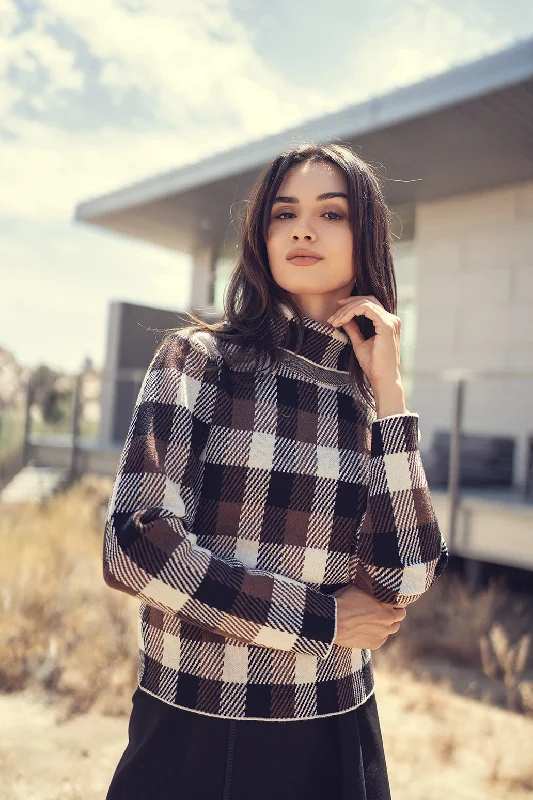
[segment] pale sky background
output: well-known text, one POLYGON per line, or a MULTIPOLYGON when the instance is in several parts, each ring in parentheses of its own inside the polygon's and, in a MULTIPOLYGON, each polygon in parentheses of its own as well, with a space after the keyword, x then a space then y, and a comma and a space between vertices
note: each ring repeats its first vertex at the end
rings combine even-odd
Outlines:
POLYGON ((80 201, 278 131, 496 51, 533 35, 533 3, 529 0, 403 0, 339 0, 335 3, 308 0, 113 0, 0 0, 0 343, 27 367, 43 363, 73 372, 87 355, 102 367, 109 300, 117 299, 179 310, 188 307, 190 272, 189 257, 71 222, 75 206, 80 201))

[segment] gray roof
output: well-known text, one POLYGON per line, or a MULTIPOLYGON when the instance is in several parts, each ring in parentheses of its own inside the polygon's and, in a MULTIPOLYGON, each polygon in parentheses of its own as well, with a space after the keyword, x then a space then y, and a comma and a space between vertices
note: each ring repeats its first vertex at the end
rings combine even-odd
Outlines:
POLYGON ((75 219, 173 248, 190 252, 199 245, 223 239, 230 226, 235 204, 245 200, 256 177, 269 160, 286 147, 302 140, 324 142, 333 140, 352 144, 365 160, 385 166, 385 194, 389 205, 426 201, 533 179, 533 39, 528 39, 500 52, 452 69, 444 73, 307 122, 303 124, 141 181, 96 198, 79 203, 75 211, 75 219))

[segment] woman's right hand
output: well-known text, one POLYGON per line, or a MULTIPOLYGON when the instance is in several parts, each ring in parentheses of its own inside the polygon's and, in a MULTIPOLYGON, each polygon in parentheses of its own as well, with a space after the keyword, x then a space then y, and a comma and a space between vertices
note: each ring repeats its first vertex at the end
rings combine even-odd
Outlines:
POLYGON ((367 594, 351 584, 334 593, 337 599, 337 631, 334 643, 343 647, 374 650, 382 646, 388 637, 399 630, 400 624, 407 614, 405 608, 384 603, 367 594))

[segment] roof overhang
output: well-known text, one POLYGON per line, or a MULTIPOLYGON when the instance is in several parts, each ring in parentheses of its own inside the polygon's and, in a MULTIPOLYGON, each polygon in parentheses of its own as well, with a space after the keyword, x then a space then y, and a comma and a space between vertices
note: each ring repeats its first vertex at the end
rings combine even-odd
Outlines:
POLYGON ((300 140, 349 142, 365 160, 385 166, 385 194, 389 206, 421 202, 488 189, 533 178, 533 38, 510 48, 411 85, 261 139, 78 204, 74 219, 189 253, 197 247, 224 239, 232 222, 236 205, 245 200, 259 172, 278 152, 300 140))

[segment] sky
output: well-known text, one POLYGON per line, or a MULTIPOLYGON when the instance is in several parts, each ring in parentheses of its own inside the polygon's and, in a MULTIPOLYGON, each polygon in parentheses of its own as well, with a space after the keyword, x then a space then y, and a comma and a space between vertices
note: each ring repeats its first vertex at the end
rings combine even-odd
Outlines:
POLYGON ((43 364, 73 373, 88 356, 98 368, 103 366, 109 301, 120 300, 178 310, 187 309, 190 290, 190 256, 72 221, 76 204, 142 179, 266 136, 502 49, 533 35, 533 4, 528 0, 385 0, 339 0, 327 3, 309 0, 149 0, 0 0, 0 344, 28 367, 43 364))

